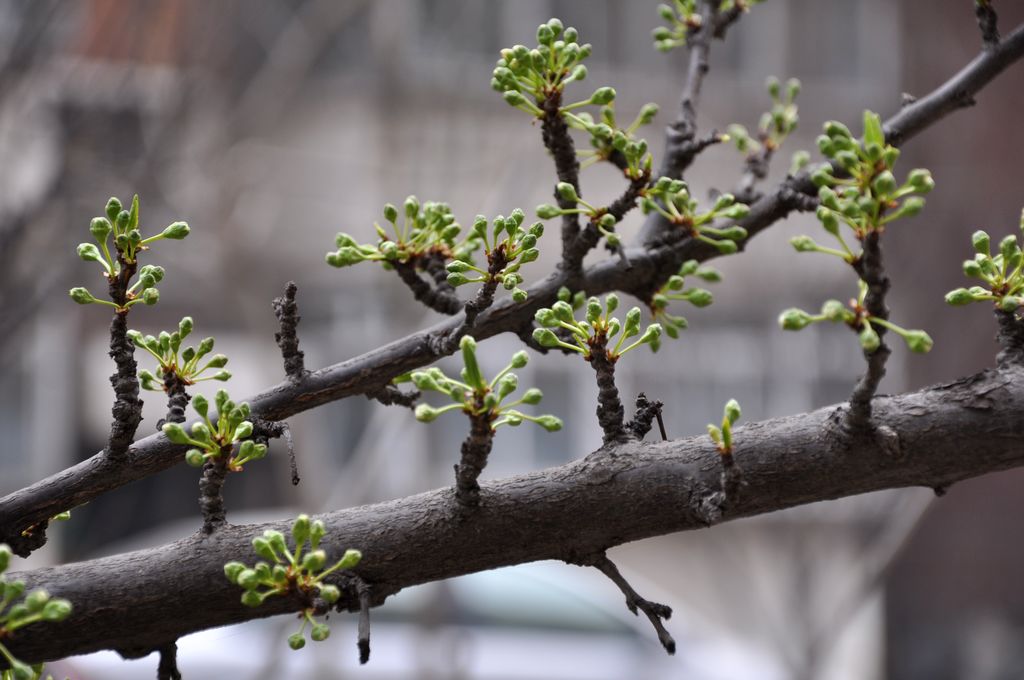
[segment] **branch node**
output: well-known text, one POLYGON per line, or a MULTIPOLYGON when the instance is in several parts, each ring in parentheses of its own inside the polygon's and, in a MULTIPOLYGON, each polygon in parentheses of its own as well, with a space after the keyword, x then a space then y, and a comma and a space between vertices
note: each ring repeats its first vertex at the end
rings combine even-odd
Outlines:
POLYGON ((228 470, 228 460, 230 453, 222 451, 219 455, 213 456, 207 459, 203 466, 200 482, 200 507, 203 518, 202 535, 211 535, 219 528, 226 525, 226 513, 222 491, 228 470))
POLYGON ((184 423, 186 419, 185 410, 191 399, 186 390, 186 384, 173 370, 164 374, 164 390, 168 399, 168 409, 166 417, 157 421, 156 430, 161 431, 164 423, 184 423))
POLYGON ((997 363, 1001 368, 1013 364, 1024 364, 1024 318, 1020 317, 1014 312, 1008 312, 997 309, 995 313, 998 326, 996 339, 1002 349, 997 356, 997 363))
POLYGON ((621 402, 614 375, 615 359, 610 356, 606 350, 607 338, 601 334, 593 339, 588 360, 595 372, 599 391, 598 396, 597 417, 603 433, 604 444, 622 440, 627 436, 627 430, 624 424, 624 408, 621 402))
POLYGON ((567 559, 567 563, 598 569, 618 587, 625 597, 627 607, 631 613, 638 616, 638 611, 642 611, 648 618, 656 631, 660 642, 669 655, 673 655, 677 645, 661 621, 670 619, 673 611, 669 606, 644 599, 639 595, 622 575, 615 564, 610 560, 604 551, 581 559, 567 559))
POLYGON ((272 305, 280 327, 279 331, 275 332, 275 340, 281 350, 286 375, 291 382, 296 383, 300 382, 308 373, 304 365, 304 352, 299 349, 299 342, 297 334, 297 325, 301 318, 298 314, 298 309, 295 299, 297 291, 297 287, 294 281, 289 281, 286 285, 284 296, 273 299, 272 305))
MULTIPOLYGON (((451 315, 457 314, 463 307, 462 303, 446 280, 442 283, 438 281, 438 268, 434 257, 428 257, 418 264, 435 280, 436 286, 432 286, 418 274, 416 261, 400 262, 392 262, 393 268, 403 282, 412 292, 415 300, 423 304, 429 308, 442 314, 451 315)), ((448 274, 442 265, 439 271, 448 274)))

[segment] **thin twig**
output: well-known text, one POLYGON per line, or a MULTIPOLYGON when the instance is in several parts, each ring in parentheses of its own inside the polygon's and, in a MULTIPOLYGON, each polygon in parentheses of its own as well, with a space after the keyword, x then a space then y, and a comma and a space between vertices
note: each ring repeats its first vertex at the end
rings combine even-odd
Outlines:
POLYGON ((375 400, 386 406, 397 405, 413 409, 421 396, 421 394, 417 389, 410 392, 404 392, 394 385, 386 384, 365 392, 368 399, 375 400))
POLYGON ((980 31, 981 31, 983 44, 986 48, 993 48, 999 45, 1000 39, 998 28, 998 16, 990 0, 975 0, 975 14, 980 31))
POLYGON ((308 373, 304 365, 304 352, 299 349, 299 342, 297 334, 297 326, 301 318, 298 314, 298 309, 295 299, 297 291, 297 287, 293 280, 286 283, 285 296, 274 298, 272 305, 280 327, 279 331, 275 332, 275 340, 281 350, 286 375, 292 382, 300 382, 308 373))
MULTIPOLYGON (((399 277, 412 292, 415 300, 442 314, 451 315, 457 314, 463 306, 461 301, 450 287, 444 288, 432 286, 419 275, 415 261, 408 262, 395 262, 391 264, 399 277)), ((432 277, 436 280, 436 275, 428 270, 432 277)))
POLYGON ((157 674, 158 680, 181 680, 182 677, 177 665, 177 645, 175 641, 158 648, 159 660, 157 674))
POLYGON ((660 642, 670 656, 675 653, 676 643, 661 621, 670 619, 673 610, 666 605, 643 599, 621 574, 615 564, 603 552, 576 563, 582 566, 591 566, 598 569, 617 586, 626 598, 626 606, 634 615, 638 615, 638 610, 643 611, 656 631, 660 642))
POLYGON ((357 638, 357 646, 359 650, 359 656, 360 664, 365 664, 369 661, 371 649, 370 646, 370 625, 371 591, 370 586, 361 578, 355 576, 360 609, 358 621, 357 638))
POLYGON ((259 418, 251 417, 250 419, 254 427, 253 439, 267 446, 270 438, 283 438, 288 452, 292 486, 297 486, 301 480, 299 476, 293 440, 290 429, 287 423, 283 421, 271 421, 259 418))
MULTIPOLYGON (((543 101, 542 134, 543 143, 554 159, 558 181, 571 184, 578 195, 582 195, 579 184, 579 165, 573 140, 569 133, 568 125, 559 110, 561 103, 561 92, 555 90, 543 101)), ((572 276, 581 274, 582 259, 573 257, 574 245, 580 232, 578 216, 573 213, 562 215, 562 268, 572 276)), ((576 208, 575 204, 563 198, 555 191, 554 196, 560 208, 565 209, 576 208)))

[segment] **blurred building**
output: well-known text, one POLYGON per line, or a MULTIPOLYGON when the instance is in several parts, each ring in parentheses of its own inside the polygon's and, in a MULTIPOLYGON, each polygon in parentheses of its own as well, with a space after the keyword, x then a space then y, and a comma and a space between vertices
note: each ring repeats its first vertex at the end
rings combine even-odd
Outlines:
MULTIPOLYGON (((498 49, 533 38, 537 23, 557 15, 595 46, 581 99, 599 84, 615 85, 623 117, 652 100, 663 110, 645 135, 657 150, 677 106, 686 54, 661 55, 649 47, 656 4, 603 0, 521 0, 496 4, 461 0, 276 0, 259 4, 186 0, 0 3, 0 155, 9 169, 0 193, 0 348, 0 494, 14 490, 101 450, 110 421, 106 313, 69 302, 70 285, 99 285, 96 269, 73 255, 108 196, 141 195, 143 223, 153 230, 182 218, 194 228, 188 240, 154 249, 154 261, 168 268, 158 307, 133 311, 131 325, 149 333, 172 327, 187 313, 230 359, 232 395, 250 395, 282 379, 270 302, 290 279, 299 284, 300 335, 310 368, 341 361, 436 321, 390 273, 368 265, 339 271, 322 263, 339 230, 370 240, 382 206, 410 195, 449 202, 462 223, 548 201, 554 176, 537 128, 487 87, 498 49)), ((1024 674, 1020 648, 1024 592, 1013 584, 1024 555, 1007 537, 1022 508, 1014 488, 1019 472, 958 485, 936 504, 929 489, 853 498, 619 548, 614 556, 666 592, 683 622, 706 633, 705 648, 745 650, 764 678, 1010 678, 1024 674)), ((795 216, 752 241, 744 255, 715 262, 725 276, 711 309, 683 309, 691 328, 655 356, 636 352, 620 371, 625 402, 641 391, 664 402, 669 436, 698 434, 734 396, 751 422, 843 401, 863 365, 855 341, 840 329, 822 327, 784 336, 774 320, 781 309, 854 294, 853 276, 833 262, 792 252, 788 238, 819 229, 811 216, 795 216)), ((776 160, 768 186, 784 176, 793 150, 810 149, 823 120, 839 118, 856 130, 864 107, 887 115, 899 109, 901 93, 925 94, 977 53, 981 44, 968 2, 774 0, 757 6, 714 50, 698 118, 705 129, 737 122, 752 128, 769 102, 762 85, 767 75, 801 78, 801 127, 776 160)), ((961 283, 958 266, 974 228, 1009 233, 1024 203, 1011 149, 1024 148, 1019 117, 1024 81, 1018 68, 981 93, 978 108, 957 114, 907 145, 900 167, 929 166, 939 187, 924 214, 886 235, 894 317, 930 331, 937 345, 926 358, 895 348, 883 389, 892 393, 975 371, 994 362, 993 327, 983 310, 945 310, 941 295, 961 283)), ((292 418, 303 484, 290 488, 284 456, 275 455, 227 484, 229 514, 257 508, 277 515, 340 508, 448 485, 465 424, 453 417, 428 427, 360 396, 292 418)), ((182 466, 78 508, 36 560, 82 559, 152 537, 156 526, 188 534, 196 517, 196 471, 182 466)), ((598 447, 592 374, 581 362, 537 356, 519 377, 545 391, 544 407, 567 421, 559 434, 521 427, 499 436, 485 476, 497 477, 565 462, 598 447)), ((706 151, 688 175, 695 196, 734 186, 743 159, 725 145, 706 151)), ((613 198, 622 179, 598 166, 582 175, 585 195, 613 198)), ((485 343, 484 363, 497 370, 520 342, 504 335, 485 343)), ((150 393, 140 434, 151 432, 163 411, 161 394, 150 393)), ((556 259, 550 247, 523 274, 539 278, 556 259)), ((1024 10, 1003 2, 1007 31, 1024 10)))

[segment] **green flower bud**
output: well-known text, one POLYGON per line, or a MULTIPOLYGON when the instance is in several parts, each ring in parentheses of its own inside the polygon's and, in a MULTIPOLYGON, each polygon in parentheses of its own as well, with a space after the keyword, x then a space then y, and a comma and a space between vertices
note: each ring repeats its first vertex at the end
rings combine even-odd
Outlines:
POLYGON ((945 301, 949 304, 955 306, 960 306, 968 304, 976 300, 969 290, 965 288, 960 288, 949 292, 945 297, 945 301))
POLYGON ((241 597, 241 601, 243 605, 254 608, 262 604, 263 598, 261 595, 254 590, 246 590, 241 597))
POLYGON ((699 288, 695 288, 683 293, 683 298, 690 303, 699 308, 705 307, 709 305, 713 302, 713 296, 711 292, 705 289, 699 288))
POLYGON ((196 395, 192 400, 192 405, 195 411, 201 416, 205 418, 208 412, 208 400, 202 395, 196 395))
POLYGON ((271 570, 269 565, 264 562, 257 562, 254 568, 257 577, 260 582, 264 583, 271 580, 271 570))
POLYGON ((496 384, 498 400, 502 400, 517 389, 518 385, 518 377, 512 373, 508 373, 500 379, 497 385, 496 384))
MULTIPOLYGON (((7 544, 0 544, 0 573, 4 572, 8 567, 13 553, 7 544)), ((1 594, 4 591, 0 591, 1 594)))
POLYGON ((88 290, 83 287, 77 287, 70 289, 69 294, 73 301, 79 304, 89 304, 97 301, 88 290))
POLYGON ((460 272, 451 272, 445 277, 448 284, 454 287, 464 285, 470 282, 468 277, 464 274, 460 272))
POLYGON ((550 27, 546 24, 542 24, 538 27, 537 34, 537 42, 541 45, 549 45, 554 39, 554 33, 550 27))
POLYGON ((321 586, 319 593, 320 595, 328 604, 335 604, 340 598, 341 593, 339 588, 331 584, 325 584, 321 586))
POLYGON ((181 240, 188 236, 190 229, 186 222, 179 221, 171 224, 164 229, 161 235, 166 239, 181 240))
POLYGON ((730 425, 735 424, 741 416, 741 407, 735 399, 730 399, 726 404, 724 408, 725 419, 728 421, 730 425))
POLYGON ((982 264, 975 260, 965 260, 962 266, 963 272, 968 276, 974 278, 982 278, 983 274, 982 264))
POLYGON ((351 549, 347 549, 339 563, 339 569, 350 569, 358 565, 358 564, 362 558, 362 554, 359 550, 351 549))
POLYGON ((246 567, 243 563, 236 561, 225 563, 224 570, 225 575, 230 582, 237 584, 237 580, 240 573, 246 569, 246 567))
POLYGON ((440 415, 440 411, 426 404, 419 404, 414 411, 415 418, 421 422, 432 422, 440 415))
POLYGON ((933 347, 933 341, 925 331, 921 330, 910 330, 905 333, 903 337, 909 349, 914 352, 919 353, 927 353, 933 347))
POLYGON ((812 252, 817 249, 817 245, 811 237, 804 235, 796 236, 790 239, 790 243, 797 252, 812 252))
POLYGON ((586 318, 587 322, 594 324, 601 318, 603 310, 599 300, 595 296, 588 299, 586 310, 586 318))
POLYGON ((263 536, 268 542, 271 548, 276 552, 283 555, 287 550, 287 548, 284 536, 281 532, 274 530, 265 530, 263 536))
POLYGON ((554 432, 562 429, 563 425, 562 420, 552 415, 542 415, 537 418, 535 422, 548 432, 554 432))
POLYGON ((819 206, 816 212, 817 217, 826 231, 834 235, 837 235, 839 231, 839 221, 834 212, 824 206, 819 206))
POLYGON ((1008 296, 1003 297, 999 302, 1000 310, 1007 312, 1014 312, 1024 304, 1024 297, 1016 296, 1008 296))
POLYGON ((149 306, 155 305, 159 300, 159 293, 158 289, 154 288, 147 288, 142 295, 142 299, 143 303, 149 306))
POLYGON ((29 593, 29 595, 25 597, 24 604, 30 613, 39 613, 50 599, 50 594, 44 589, 36 589, 29 593))
POLYGON ((872 183, 872 187, 876 194, 884 196, 894 193, 897 189, 897 183, 895 177, 890 171, 886 170, 879 174, 872 183))
POLYGON ((189 438, 183 427, 177 423, 166 423, 162 426, 162 430, 171 442, 177 444, 185 444, 189 443, 189 438))
POLYGON ((55 599, 46 603, 42 611, 43 620, 50 622, 57 622, 62 621, 68 617, 72 611, 72 605, 67 599, 55 599))
POLYGON ((300 546, 304 544, 310 536, 311 528, 311 524, 310 517, 306 514, 300 514, 293 523, 292 528, 292 536, 296 546, 300 546))
POLYGON ((920 213, 923 208, 925 203, 924 199, 916 196, 911 196, 904 200, 902 204, 893 216, 894 217, 913 217, 920 213))
POLYGON ((881 343, 880 339, 876 331, 871 326, 866 326, 859 334, 859 340, 862 347, 866 352, 870 353, 877 350, 881 343))
POLYGON ((105 212, 110 221, 112 222, 116 221, 117 217, 122 210, 122 203, 115 197, 111 197, 108 201, 105 208, 105 212))
POLYGON ((649 326, 639 340, 642 343, 652 343, 657 342, 661 335, 663 330, 661 324, 656 323, 649 325, 649 326))
POLYGON ((614 89, 610 87, 602 87, 595 91, 591 97, 590 102, 595 105, 605 105, 611 103, 616 98, 616 93, 614 89))
POLYGON ((185 459, 187 464, 193 467, 197 467, 198 468, 203 466, 205 462, 205 457, 202 451, 195 448, 191 448, 186 452, 185 459))
POLYGON ((990 239, 988 234, 982 230, 977 230, 972 236, 972 245, 976 252, 983 255, 990 255, 990 239))
POLYGON ((111 232, 113 228, 110 220, 104 217, 94 217, 90 223, 90 232, 99 243, 104 243, 111 232))
POLYGON ((211 358, 207 364, 209 368, 222 368, 228 362, 228 358, 223 354, 216 354, 211 358))
POLYGON ((832 138, 845 138, 850 139, 852 135, 847 127, 838 121, 829 121, 824 124, 825 134, 832 138))
POLYGON ((1000 254, 1002 255, 1004 262, 1010 260, 1013 255, 1018 248, 1016 236, 1011 234, 1005 237, 1000 241, 999 248, 1000 254))
POLYGON ((321 550, 317 550, 307 553, 304 557, 302 563, 302 568, 311 573, 319 572, 325 566, 327 557, 325 551, 321 550))
POLYGON ((652 122, 652 121, 659 111, 658 105, 653 103, 648 103, 642 107, 638 115, 638 119, 639 125, 646 125, 652 122))
POLYGON ((929 170, 925 169, 914 169, 909 173, 907 181, 909 185, 913 187, 916 192, 923 193, 929 193, 934 187, 934 181, 929 170))
POLYGON ((244 439, 251 436, 253 432, 253 423, 249 421, 242 421, 235 430, 235 439, 238 440, 244 439))
POLYGON ((260 536, 258 536, 253 538, 251 542, 255 551, 259 556, 272 562, 276 562, 280 559, 267 538, 260 536))
POLYGON ((547 204, 542 204, 537 206, 535 212, 540 219, 551 219, 561 214, 561 210, 555 206, 547 204))
POLYGON ((556 186, 556 192, 559 197, 566 201, 576 203, 579 199, 576 191, 572 184, 565 182, 559 182, 556 186))
POLYGON ((520 350, 513 354, 510 363, 513 369, 520 369, 526 366, 529 360, 529 354, 524 350, 520 350))
POLYGON ((312 627, 310 634, 312 640, 319 642, 327 639, 330 633, 329 627, 321 622, 312 627))
POLYGON ((796 308, 790 308, 782 312, 779 317, 779 324, 785 330, 800 330, 813 323, 813 319, 811 315, 804 311, 796 308))
POLYGON ((503 92, 503 97, 506 102, 512 106, 516 106, 517 107, 525 105, 527 101, 524 95, 515 90, 507 90, 503 92))
POLYGON ((539 250, 536 248, 529 248, 522 253, 519 258, 519 262, 522 264, 530 263, 538 259, 539 255, 539 250))
MULTIPOLYGON (((556 335, 549 328, 538 328, 533 331, 532 336, 535 341, 543 347, 550 348, 557 347, 560 343, 560 342, 556 335)), ((417 409, 417 417, 419 420, 419 406, 417 409)))
POLYGON ((848 311, 845 305, 837 300, 831 299, 822 304, 821 313, 827 320, 834 322, 842 322, 846 320, 848 316, 848 311))
POLYGON ((301 633, 294 633, 288 637, 287 641, 289 646, 293 650, 298 650, 303 648, 306 643, 304 638, 301 633))

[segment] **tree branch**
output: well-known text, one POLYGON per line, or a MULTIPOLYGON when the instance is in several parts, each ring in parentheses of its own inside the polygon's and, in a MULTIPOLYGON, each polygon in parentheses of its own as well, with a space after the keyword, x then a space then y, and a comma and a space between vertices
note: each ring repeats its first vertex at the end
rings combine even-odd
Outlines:
MULTIPOLYGON (((181 462, 185 447, 172 445, 163 435, 153 435, 136 442, 127 452, 128 464, 114 465, 98 455, 0 499, 0 541, 15 546, 25 528, 42 523, 62 511, 83 504, 105 492, 159 472, 181 462)), ((431 363, 439 357, 436 338, 452 334, 463 322, 458 315, 434 326, 351 359, 310 373, 300 387, 286 381, 248 399, 255 416, 278 421, 328 402, 363 393, 383 381, 431 363)), ((934 92, 905 107, 885 124, 888 142, 899 145, 963 105, 964 96, 968 99, 1024 54, 1024 24, 1007 36, 997 48, 985 51, 934 92)), ((692 239, 674 245, 625 250, 626 260, 612 258, 586 269, 581 287, 592 296, 618 289, 645 300, 687 259, 707 260, 719 255, 714 249, 692 239)), ((558 272, 530 287, 528 301, 519 305, 506 300, 481 313, 472 332, 478 341, 504 332, 521 333, 539 308, 554 303, 559 287, 568 283, 564 272, 558 272)), ((750 214, 738 223, 753 237, 805 204, 815 192, 808 175, 787 179, 751 206, 750 214)))
POLYGON ((297 287, 294 281, 288 281, 284 295, 273 299, 272 304, 275 314, 280 326, 279 331, 275 332, 275 341, 281 350, 285 371, 288 378, 295 382, 300 382, 308 372, 305 368, 304 361, 304 352, 299 349, 299 340, 297 334, 297 326, 301 318, 298 314, 298 308, 295 300, 297 291, 297 287))
MULTIPOLYGON (((339 555, 347 548, 358 547, 365 556, 355 572, 371 587, 373 605, 405 587, 483 570, 544 559, 567 560, 600 552, 620 543, 707 526, 706 501, 720 490, 720 455, 706 435, 661 443, 623 441, 567 465, 481 485, 481 502, 470 521, 458 521, 449 488, 321 516, 328 528, 323 546, 329 555, 339 555)), ((947 486, 959 480, 1024 465, 1024 419, 1024 367, 1009 365, 926 390, 874 400, 874 421, 896 432, 901 443, 898 452, 867 439, 855 450, 832 449, 826 444, 836 407, 738 427, 736 439, 742 442, 744 493, 729 503, 713 521, 724 521, 881 489, 911 486, 947 486)), ((288 531, 287 522, 254 526, 226 526, 210 537, 198 535, 165 546, 91 561, 13 574, 31 589, 41 587, 74 603, 74 614, 64 622, 41 625, 10 641, 10 651, 23 660, 35 662, 111 648, 155 649, 188 632, 294 611, 298 604, 277 597, 252 610, 240 604, 241 591, 222 576, 225 562, 252 557, 251 538, 267 528, 288 531)), ((358 597, 346 588, 341 608, 358 612, 358 597)))

